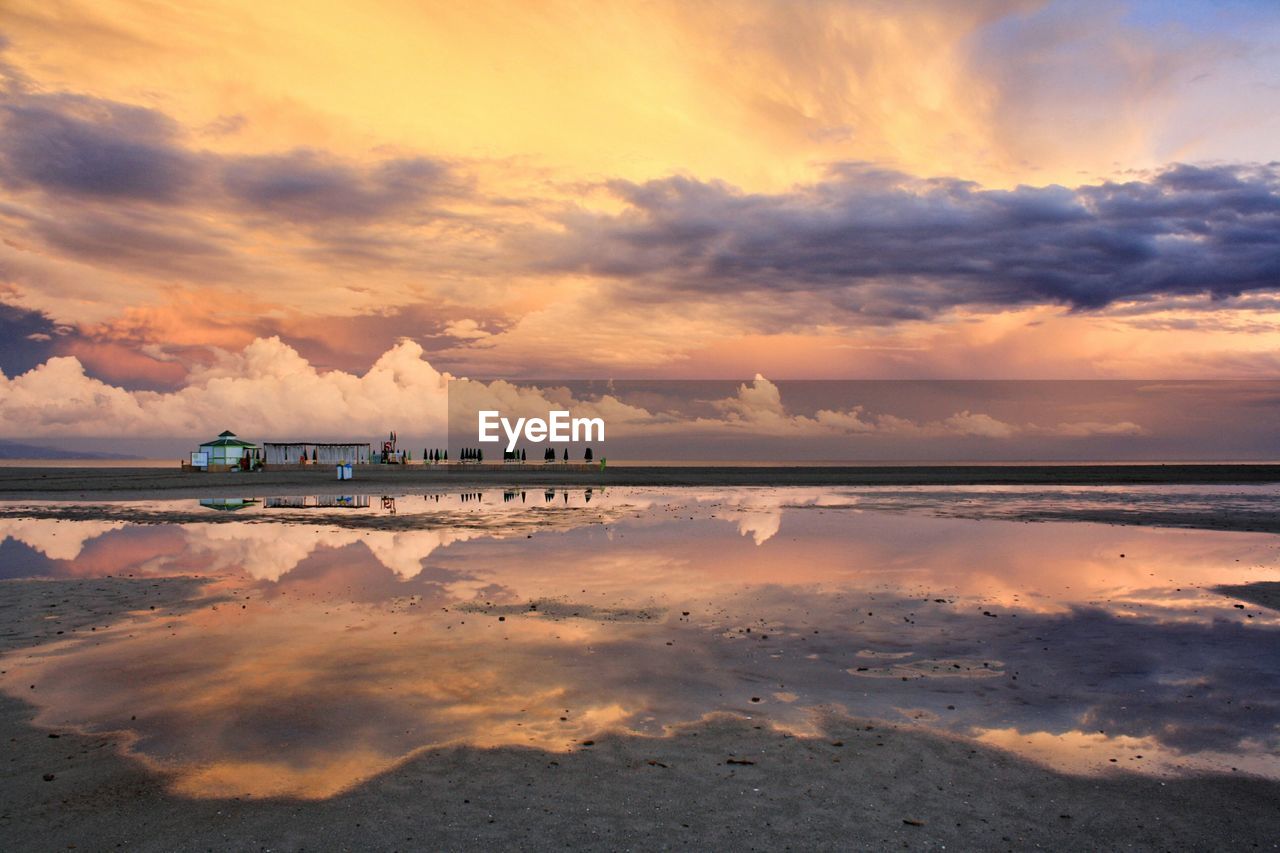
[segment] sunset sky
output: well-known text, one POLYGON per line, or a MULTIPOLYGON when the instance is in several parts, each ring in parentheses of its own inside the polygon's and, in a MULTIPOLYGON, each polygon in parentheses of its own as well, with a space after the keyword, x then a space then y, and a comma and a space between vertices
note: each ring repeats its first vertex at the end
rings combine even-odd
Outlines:
POLYGON ((1273 2, 660 2, 312 2, 4 0, 0 23, 0 438, 132 434, 191 435, 274 426, 266 412, 287 394, 298 422, 333 430, 359 408, 417 411, 451 376, 625 378, 1273 378, 1280 375, 1280 9, 1273 2))

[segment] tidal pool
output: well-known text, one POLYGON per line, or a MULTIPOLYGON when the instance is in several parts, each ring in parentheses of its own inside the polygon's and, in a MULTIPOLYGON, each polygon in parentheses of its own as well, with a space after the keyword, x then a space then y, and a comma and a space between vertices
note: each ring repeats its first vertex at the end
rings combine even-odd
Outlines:
MULTIPOLYGON (((58 635, 56 607, 49 609, 50 641, 4 655, 0 688, 35 705, 40 727, 121 733, 128 753, 168 777, 175 792, 198 797, 263 796, 327 798, 425 751, 447 745, 517 745, 552 752, 579 749, 607 730, 659 738, 673 726, 728 712, 800 736, 820 736, 824 715, 835 713, 923 727, 1018 753, 1066 772, 1240 772, 1280 778, 1280 613, 1214 591, 1213 587, 1280 580, 1280 538, 1270 534, 1023 520, 1037 504, 1090 506, 1151 500, 1183 512, 1219 499, 1212 490, 1062 490, 1057 504, 1042 490, 969 490, 741 489, 490 490, 412 495, 0 506, 0 577, 84 579, 88 596, 96 578, 193 576, 206 579, 205 598, 186 607, 152 609, 141 596, 129 615, 58 635)), ((1275 491, 1243 491, 1252 507, 1275 491)))

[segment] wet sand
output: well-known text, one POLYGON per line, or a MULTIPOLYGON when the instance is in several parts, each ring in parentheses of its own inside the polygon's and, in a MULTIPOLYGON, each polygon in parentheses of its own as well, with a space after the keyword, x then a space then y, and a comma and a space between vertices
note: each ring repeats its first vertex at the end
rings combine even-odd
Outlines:
POLYGON ((0 499, 111 500, 150 498, 195 498, 259 494, 338 494, 488 486, 802 486, 1033 485, 1238 484, 1280 482, 1280 464, 1138 464, 1130 465, 983 465, 827 467, 614 466, 601 471, 564 470, 555 465, 467 466, 357 466, 352 481, 338 481, 330 468, 319 465, 315 471, 265 471, 250 473, 185 473, 179 469, 125 468, 0 467, 0 499))
MULTIPOLYGON (((179 850, 234 849, 492 849, 496 847, 618 849, 742 847, 881 850, 889 847, 975 849, 1206 849, 1272 848, 1280 836, 1280 783, 1233 775, 1162 779, 1117 771, 1088 778, 1057 773, 996 750, 908 726, 830 716, 821 737, 800 738, 757 727, 750 719, 720 717, 681 727, 667 738, 603 735, 565 755, 530 749, 453 747, 429 750, 336 797, 316 801, 184 798, 168 793, 166 778, 119 754, 115 738, 36 729, 28 703, 4 696, 0 701, 0 730, 9 760, 0 783, 0 849, 179 850)), ((199 601, 199 588, 190 579, 114 579, 0 582, 1 651, 46 643, 58 630, 87 635, 134 610, 182 611, 199 601)))

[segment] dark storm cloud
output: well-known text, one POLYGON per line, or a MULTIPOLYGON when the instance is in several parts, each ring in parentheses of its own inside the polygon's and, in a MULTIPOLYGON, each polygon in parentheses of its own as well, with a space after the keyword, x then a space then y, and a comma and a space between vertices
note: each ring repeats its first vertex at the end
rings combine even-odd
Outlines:
POLYGON ((19 187, 34 186, 54 194, 117 200, 135 200, 174 203, 196 182, 199 159, 175 143, 176 126, 165 116, 152 110, 77 95, 20 96, 0 106, 4 133, 0 137, 0 174, 8 185, 19 187))
POLYGON ((53 203, 96 200, 118 204, 132 202, 218 211, 255 218, 267 217, 302 224, 336 220, 372 222, 422 207, 440 193, 459 194, 466 186, 444 162, 421 157, 391 159, 369 164, 348 162, 319 151, 297 150, 266 156, 222 155, 189 148, 176 122, 156 110, 88 97, 9 90, 0 99, 0 182, 16 190, 38 189, 53 203))
POLYGON ((449 170, 441 164, 424 158, 391 160, 370 168, 359 168, 330 159, 317 152, 302 150, 282 155, 243 157, 226 162, 221 178, 224 188, 233 199, 252 210, 271 214, 295 221, 306 221, 342 218, 372 219, 411 207, 446 185, 449 170))
POLYGON ((177 275, 206 280, 225 279, 245 272, 245 267, 231 249, 227 235, 199 224, 181 212, 170 211, 167 216, 148 211, 99 210, 95 211, 67 211, 64 216, 43 216, 28 222, 31 233, 39 236, 45 244, 65 257, 128 271, 144 271, 154 275, 177 275))
MULTIPOLYGON (((506 232, 505 253, 483 259, 485 272, 509 275, 583 273, 615 280, 610 300, 658 306, 724 302, 761 329, 799 328, 833 315, 874 323, 924 320, 953 306, 992 308, 1053 304, 1086 311, 1121 303, 1117 310, 1142 311, 1184 297, 1222 299, 1280 294, 1280 173, 1277 166, 1176 166, 1142 179, 1073 188, 1054 186, 991 190, 954 178, 921 179, 861 164, 832 166, 821 182, 776 194, 749 194, 723 183, 678 176, 644 183, 613 181, 607 187, 626 204, 622 213, 603 214, 577 207, 552 213, 557 229, 518 226, 506 232)), ((468 178, 447 162, 418 156, 357 162, 307 148, 251 157, 201 151, 171 118, 155 110, 77 95, 39 93, 18 81, 0 94, 0 185, 12 190, 12 226, 59 255, 145 273, 221 282, 263 267, 260 257, 241 259, 254 230, 292 225, 306 236, 287 249, 291 258, 331 268, 439 270, 452 263, 475 264, 448 242, 408 238, 402 227, 456 219, 467 229, 498 231, 492 219, 447 211, 447 201, 482 202, 468 178)))
POLYGON ((565 236, 544 236, 543 267, 553 270, 585 272, 632 281, 638 298, 659 298, 664 291, 728 295, 746 292, 809 292, 827 297, 837 308, 880 316, 921 317, 955 305, 1065 304, 1077 309, 1098 309, 1115 302, 1203 294, 1218 298, 1280 288, 1280 180, 1274 165, 1251 167, 1178 165, 1143 180, 1070 188, 1056 186, 987 191, 968 181, 924 179, 856 166, 836 167, 825 182, 776 195, 746 194, 724 184, 679 177, 639 184, 616 181, 609 186, 630 207, 619 215, 575 213, 564 218, 565 236))
POLYGON ((44 313, 0 303, 0 373, 11 377, 21 374, 43 362, 50 356, 56 354, 58 339, 73 332, 70 328, 57 324, 44 313))

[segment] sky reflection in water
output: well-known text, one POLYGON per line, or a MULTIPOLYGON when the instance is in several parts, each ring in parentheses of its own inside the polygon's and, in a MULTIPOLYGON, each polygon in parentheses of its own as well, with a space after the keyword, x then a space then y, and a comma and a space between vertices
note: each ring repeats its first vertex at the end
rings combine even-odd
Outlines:
POLYGON ((0 568, 5 576, 82 577, 204 574, 224 600, 183 614, 144 611, 112 628, 7 655, 0 687, 38 705, 40 725, 128 733, 130 753, 171 775, 175 791, 196 796, 329 796, 393 766, 415 752, 444 744, 519 745, 566 751, 610 728, 650 735, 716 711, 742 714, 795 733, 815 734, 826 709, 921 725, 1006 748, 1072 773, 1122 768, 1154 773, 1233 769, 1280 778, 1280 614, 1210 592, 1211 585, 1280 579, 1280 538, 1271 535, 1057 523, 1036 524, 866 511, 847 489, 595 490, 538 490, 401 497, 354 507, 279 507, 266 500, 226 513, 190 501, 115 504, 108 519, 0 518, 0 568))

